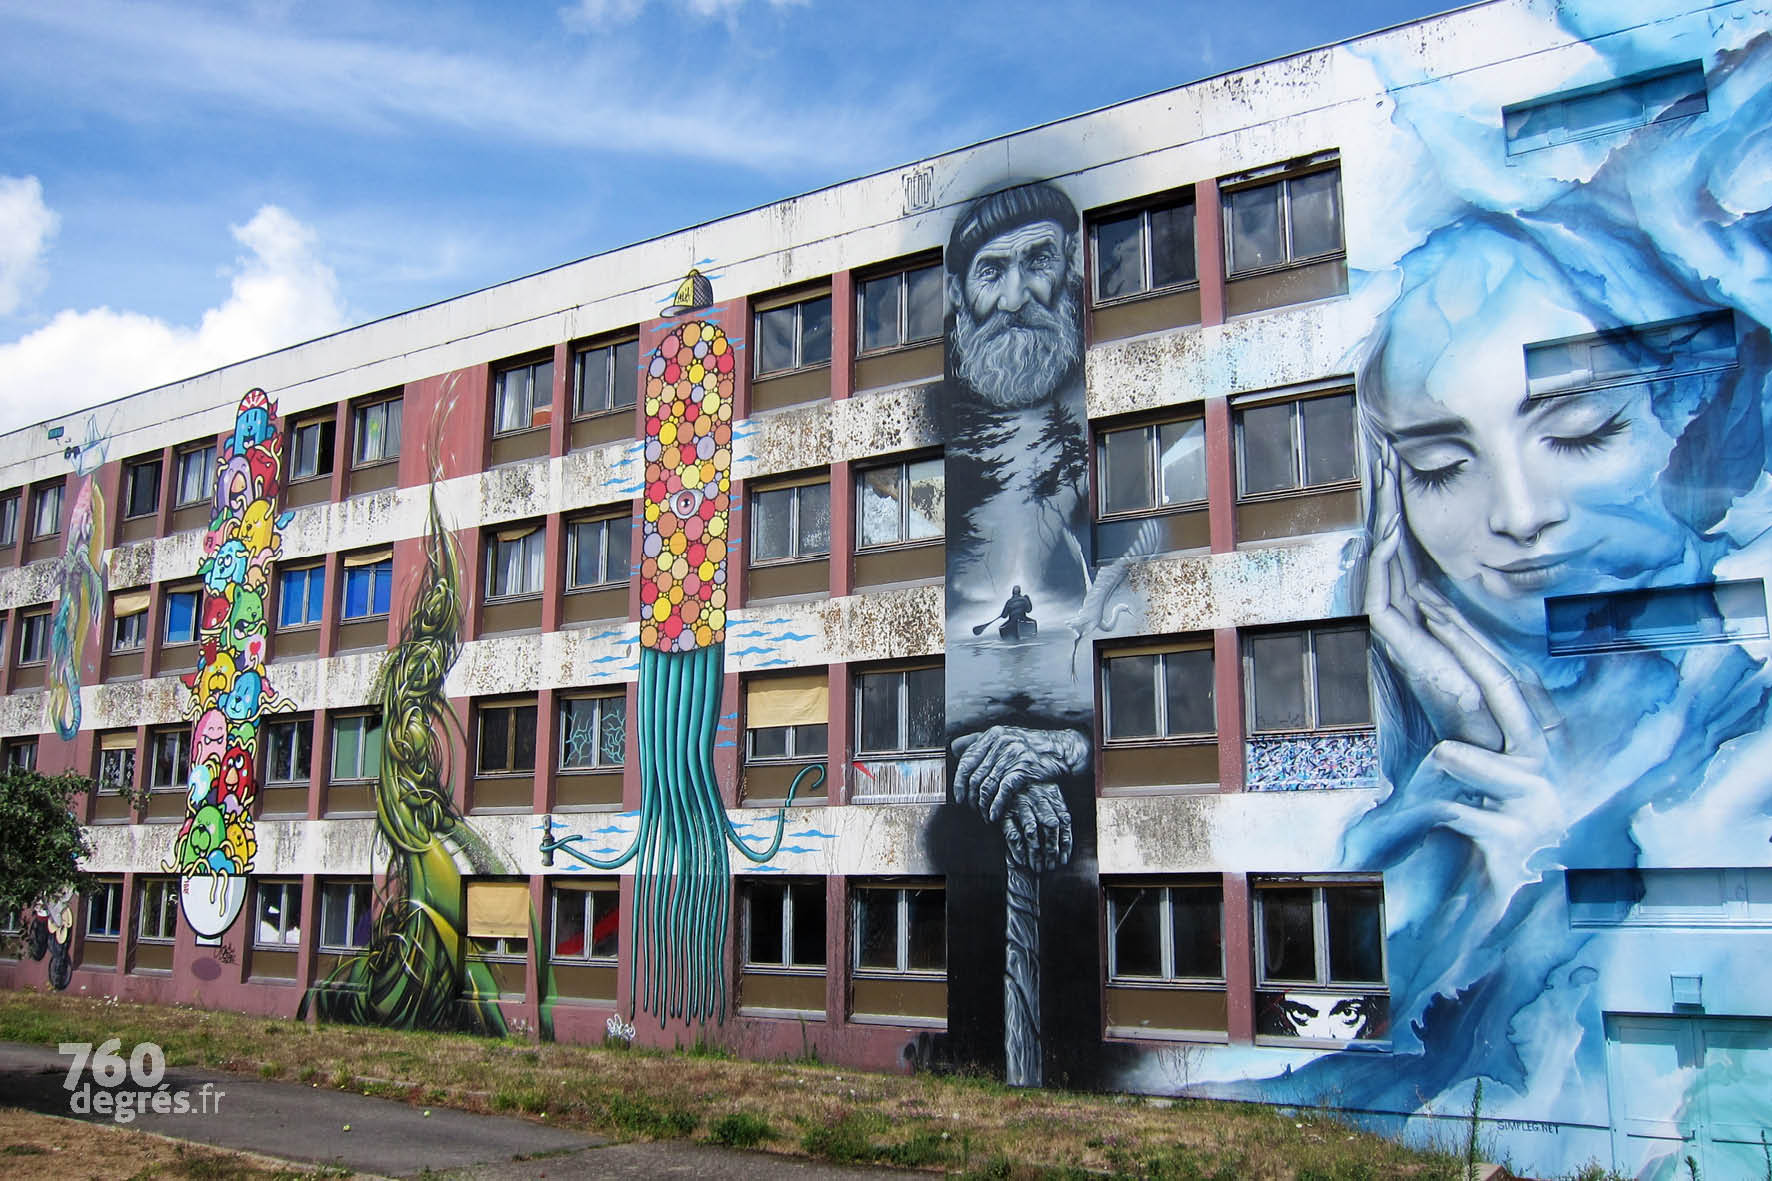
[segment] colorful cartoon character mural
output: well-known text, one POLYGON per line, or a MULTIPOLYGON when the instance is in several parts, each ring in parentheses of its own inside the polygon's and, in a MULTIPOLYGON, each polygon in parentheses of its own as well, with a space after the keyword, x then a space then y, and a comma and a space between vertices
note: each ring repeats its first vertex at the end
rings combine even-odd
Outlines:
POLYGON ((193 725, 186 818, 175 843, 173 865, 181 875, 181 907, 202 943, 214 944, 239 914, 257 847, 253 810, 257 794, 256 760, 260 717, 265 712, 289 707, 265 678, 267 626, 263 605, 289 514, 277 514, 282 440, 275 427, 276 406, 261 389, 243 396, 232 435, 222 443, 212 517, 198 571, 204 590, 198 618, 199 668, 183 680, 189 693, 186 708, 193 725))
MULTIPOLYGON (((727 843, 759 865, 772 859, 782 843, 787 806, 779 813, 773 839, 760 851, 742 841, 725 812, 712 761, 723 693, 736 350, 724 330, 711 320, 696 318, 670 328, 648 359, 644 399, 647 418, 643 510, 638 728, 643 804, 634 841, 625 853, 604 860, 575 848, 580 837, 543 835, 543 855, 563 852, 597 869, 612 870, 636 861, 630 968, 630 1016, 637 1004, 660 1020, 723 1021, 727 1012, 726 947, 731 879, 727 843)), ((807 773, 825 777, 821 766, 803 770, 789 789, 790 805, 807 773)))

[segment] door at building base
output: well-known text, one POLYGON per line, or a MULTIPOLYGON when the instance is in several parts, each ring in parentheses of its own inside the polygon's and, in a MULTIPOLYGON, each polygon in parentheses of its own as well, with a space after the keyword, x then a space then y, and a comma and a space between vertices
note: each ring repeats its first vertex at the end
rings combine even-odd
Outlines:
POLYGON ((1767 1176, 1767 1143, 1772 1143, 1772 1020, 1610 1015, 1606 1018, 1609 1086, 1616 1170, 1628 1176, 1657 1180, 1688 1177, 1687 1156, 1694 1159, 1703 1179, 1756 1178, 1767 1176))

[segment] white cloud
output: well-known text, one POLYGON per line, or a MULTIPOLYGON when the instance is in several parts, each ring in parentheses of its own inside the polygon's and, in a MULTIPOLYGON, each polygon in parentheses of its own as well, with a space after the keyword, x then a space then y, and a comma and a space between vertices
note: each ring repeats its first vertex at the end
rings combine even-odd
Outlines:
POLYGON ((45 325, 13 343, 0 344, 0 431, 190 376, 338 330, 347 323, 334 272, 315 252, 316 236, 311 229, 277 206, 265 205, 244 225, 230 227, 234 238, 250 252, 237 260, 227 298, 203 314, 196 328, 180 326, 139 313, 108 308, 60 311, 45 325))
POLYGON ((44 204, 41 184, 34 175, 20 178, 0 176, 0 315, 10 315, 41 287, 45 277, 41 257, 59 225, 59 217, 44 204))

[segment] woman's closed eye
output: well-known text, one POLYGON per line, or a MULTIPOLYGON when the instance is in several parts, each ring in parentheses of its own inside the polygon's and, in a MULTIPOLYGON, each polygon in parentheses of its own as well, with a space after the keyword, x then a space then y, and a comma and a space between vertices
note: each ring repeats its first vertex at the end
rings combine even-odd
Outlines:
POLYGON ((1586 455, 1603 449, 1611 439, 1628 430, 1631 421, 1618 411, 1592 429, 1576 434, 1560 434, 1546 435, 1544 441, 1553 452, 1566 455, 1586 455))
POLYGON ((1446 487, 1458 477, 1469 463, 1471 452, 1467 445, 1444 438, 1419 441, 1411 445, 1397 446, 1396 451, 1406 482, 1412 487, 1426 491, 1433 491, 1446 487))

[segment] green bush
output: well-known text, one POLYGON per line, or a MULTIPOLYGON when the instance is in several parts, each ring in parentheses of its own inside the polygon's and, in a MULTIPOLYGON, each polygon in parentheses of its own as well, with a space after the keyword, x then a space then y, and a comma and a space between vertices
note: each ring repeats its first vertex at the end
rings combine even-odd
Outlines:
POLYGON ((751 1148, 764 1141, 775 1138, 776 1132, 766 1119, 747 1112, 733 1112, 721 1117, 709 1126, 709 1138, 712 1142, 736 1148, 751 1148))

